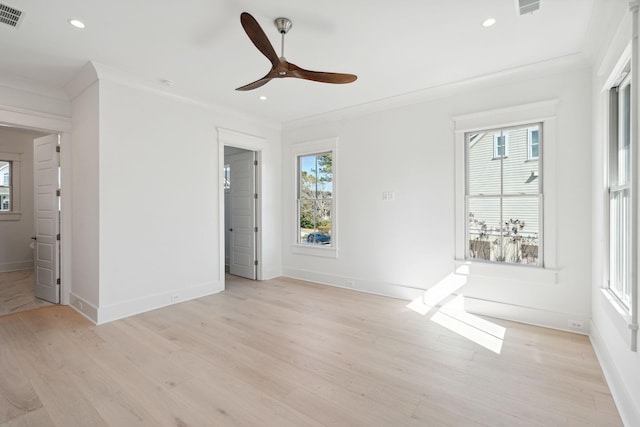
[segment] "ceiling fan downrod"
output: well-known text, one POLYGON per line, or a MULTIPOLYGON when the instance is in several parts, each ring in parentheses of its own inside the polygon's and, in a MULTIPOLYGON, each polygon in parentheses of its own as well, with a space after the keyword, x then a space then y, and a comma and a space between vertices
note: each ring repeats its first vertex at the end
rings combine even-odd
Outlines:
POLYGON ((278 31, 281 35, 281 58, 285 59, 284 54, 284 37, 287 32, 292 28, 292 22, 288 18, 281 17, 274 19, 274 23, 278 31))

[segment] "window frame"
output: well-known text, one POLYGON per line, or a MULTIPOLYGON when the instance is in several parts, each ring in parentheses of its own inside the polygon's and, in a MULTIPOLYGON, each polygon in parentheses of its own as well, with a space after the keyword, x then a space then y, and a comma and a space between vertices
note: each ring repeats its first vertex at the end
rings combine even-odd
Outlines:
POLYGON ((455 241, 454 264, 456 272, 472 276, 480 276, 546 285, 556 284, 558 280, 557 259, 557 194, 558 166, 556 137, 557 139, 557 122, 558 98, 492 110, 481 111, 453 117, 455 162, 454 167, 455 211, 455 241), (466 193, 465 170, 465 133, 517 126, 525 126, 530 123, 542 123, 543 130, 545 162, 540 166, 545 178, 542 184, 544 199, 541 216, 545 227, 540 232, 543 237, 544 262, 541 266, 517 265, 502 263, 491 263, 465 259, 468 244, 465 230, 467 218, 465 197, 466 193))
POLYGON ((293 253, 330 258, 338 258, 339 230, 338 191, 339 180, 338 177, 338 153, 337 146, 338 138, 328 138, 325 139, 299 143, 291 145, 291 157, 293 190, 292 199, 293 203, 292 218, 292 236, 291 249, 293 253), (299 193, 299 172, 298 159, 303 156, 322 154, 329 152, 332 154, 332 178, 331 245, 304 244, 299 241, 299 217, 298 213, 299 193))
POLYGON ((4 152, 0 152, 0 160, 10 163, 10 191, 9 189, 10 197, 10 211, 0 211, 0 221, 13 221, 20 220, 22 212, 21 211, 21 187, 20 183, 21 171, 21 155, 19 154, 4 152))
MULTIPOLYGON (((626 227, 630 231, 633 212, 633 190, 631 152, 631 142, 630 140, 627 155, 628 169, 625 183, 618 182, 619 170, 619 163, 618 148, 620 139, 621 117, 621 104, 620 89, 628 88, 631 92, 631 62, 629 58, 622 69, 613 74, 616 78, 608 87, 609 101, 608 108, 609 120, 607 125, 608 135, 608 155, 605 166, 607 170, 608 210, 607 220, 608 238, 608 257, 605 289, 625 314, 631 314, 632 302, 631 270, 632 266, 632 236, 630 232, 622 233, 623 239, 620 243, 621 247, 615 247, 613 228, 619 226, 626 227), (614 224, 613 201, 616 196, 620 195, 624 198, 624 193, 628 193, 626 224, 614 224), (619 255, 618 248, 623 252, 620 258, 613 259, 615 255, 619 255), (616 279, 621 279, 623 283, 617 283, 616 279)), ((630 103, 626 110, 632 120, 630 103)), ((631 121, 629 121, 627 132, 631 133, 631 121)))

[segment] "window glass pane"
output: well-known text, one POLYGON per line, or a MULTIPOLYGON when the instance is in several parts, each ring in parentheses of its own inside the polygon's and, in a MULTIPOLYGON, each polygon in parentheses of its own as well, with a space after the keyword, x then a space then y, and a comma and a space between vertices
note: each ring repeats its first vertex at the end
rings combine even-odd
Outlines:
POLYGON ((0 161, 0 211, 11 211, 11 162, 5 161, 0 161))
POLYGON ((538 264, 539 226, 539 200, 538 196, 521 196, 516 197, 505 197, 503 200, 503 221, 502 232, 504 241, 503 246, 504 262, 510 263, 527 264, 538 264))
POLYGON ((298 187, 299 203, 299 243, 325 245, 331 245, 332 241, 333 177, 333 157, 331 152, 300 156, 298 156, 299 183, 298 187))
POLYGON ((469 258, 495 261, 501 259, 502 255, 502 251, 500 227, 501 222, 500 201, 500 197, 486 197, 476 198, 470 197, 468 200, 468 222, 469 258))
POLYGON ((610 286, 611 291, 628 307, 630 303, 631 270, 630 247, 631 242, 629 237, 631 234, 631 204, 630 189, 626 189, 618 191, 612 191, 610 198, 610 286))
POLYGON ((502 129, 481 134, 476 132, 468 134, 467 145, 467 166, 468 258, 516 264, 542 265, 539 247, 542 243, 540 234, 542 190, 540 177, 541 169, 538 161, 531 161, 532 154, 539 155, 541 143, 541 124, 530 124, 521 127, 502 129), (493 155, 497 152, 505 155, 497 158, 493 155))
POLYGON ((617 168, 618 174, 617 181, 618 186, 628 183, 630 178, 630 135, 631 131, 630 126, 630 100, 631 86, 628 84, 620 89, 619 94, 619 99, 618 112, 619 116, 618 125, 617 168))
POLYGON ((306 243, 308 235, 317 231, 317 221, 314 208, 314 200, 300 200, 299 205, 300 243, 306 243))
POLYGON ((494 158, 494 139, 500 137, 500 132, 495 132, 491 131, 472 137, 468 136, 467 145, 467 169, 468 195, 496 195, 501 193, 501 185, 500 181, 501 173, 501 164, 502 158, 494 158))
POLYGON ((538 194, 540 189, 539 186, 539 162, 526 162, 529 158, 529 126, 520 128, 509 130, 509 156, 503 159, 502 163, 503 171, 503 194, 507 195, 528 194, 538 194))
POLYGON ((230 166, 231 165, 227 164, 225 165, 224 166, 224 188, 225 190, 230 189, 230 166))

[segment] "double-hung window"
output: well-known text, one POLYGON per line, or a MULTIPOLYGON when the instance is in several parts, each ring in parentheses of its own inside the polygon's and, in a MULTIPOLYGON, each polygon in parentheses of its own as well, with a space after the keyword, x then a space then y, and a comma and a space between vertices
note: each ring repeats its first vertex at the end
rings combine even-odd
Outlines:
POLYGON ((297 176, 298 180, 297 191, 297 243, 308 245, 321 245, 330 247, 332 243, 332 223, 334 216, 333 188, 334 184, 333 169, 333 153, 329 151, 297 156, 297 176))
POLYGON ((626 308, 630 308, 631 297, 631 162, 630 142, 631 138, 631 74, 628 64, 618 78, 614 86, 610 90, 609 165, 609 289, 626 308))
POLYGON ((542 123, 532 123, 527 125, 482 131, 467 132, 465 136, 465 157, 466 183, 465 206, 467 219, 466 228, 466 259, 471 259, 514 264, 526 264, 542 266, 542 181, 539 157, 542 145, 542 123))
POLYGON ((12 205, 12 161, 0 160, 0 212, 9 212, 13 210, 12 205))

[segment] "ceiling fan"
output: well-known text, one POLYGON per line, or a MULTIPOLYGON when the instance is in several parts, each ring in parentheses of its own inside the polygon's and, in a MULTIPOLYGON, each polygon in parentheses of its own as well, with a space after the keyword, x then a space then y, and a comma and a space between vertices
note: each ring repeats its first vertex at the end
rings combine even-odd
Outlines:
POLYGON ((281 56, 279 58, 266 35, 254 17, 246 12, 241 13, 241 23, 249 38, 262 54, 271 62, 272 66, 271 70, 263 77, 256 81, 236 89, 239 91, 246 91, 258 88, 264 85, 272 79, 290 77, 326 83, 341 84, 350 83, 356 80, 357 76, 352 74, 348 74, 324 72, 312 71, 303 69, 294 64, 287 61, 284 56, 284 36, 292 28, 292 22, 286 18, 277 18, 274 22, 279 32, 282 36, 281 56))

